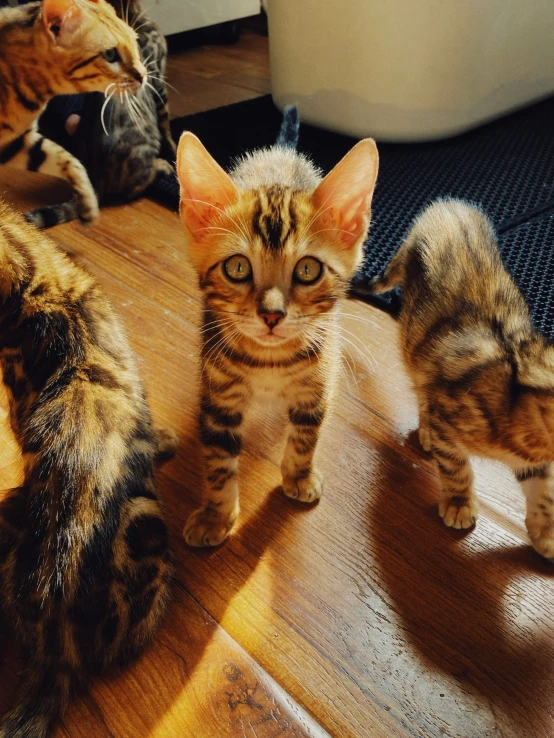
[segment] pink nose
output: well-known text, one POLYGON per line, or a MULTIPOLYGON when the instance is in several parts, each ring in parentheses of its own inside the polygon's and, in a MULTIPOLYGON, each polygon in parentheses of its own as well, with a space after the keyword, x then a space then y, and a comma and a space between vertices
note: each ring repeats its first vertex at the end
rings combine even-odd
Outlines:
POLYGON ((285 315, 281 312, 270 312, 268 313, 264 313, 260 315, 265 323, 271 330, 276 327, 281 320, 285 315))

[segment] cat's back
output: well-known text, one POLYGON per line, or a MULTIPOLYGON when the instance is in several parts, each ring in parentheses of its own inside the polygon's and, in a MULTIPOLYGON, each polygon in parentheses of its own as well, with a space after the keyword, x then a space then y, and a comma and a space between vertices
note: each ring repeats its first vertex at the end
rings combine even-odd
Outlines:
POLYGON ((435 321, 439 316, 456 321, 489 322, 496 319, 506 322, 524 322, 530 326, 528 310, 522 295, 503 265, 498 249, 494 229, 490 220, 479 208, 459 200, 440 200, 429 206, 416 220, 405 243, 406 257, 404 288, 404 310, 409 311, 417 308, 422 318, 435 321))
POLYGON ((233 180, 241 187, 251 190, 278 185, 294 190, 311 191, 321 182, 321 173, 307 157, 290 147, 277 145, 272 147, 258 150, 247 154, 238 162, 230 174, 233 180))

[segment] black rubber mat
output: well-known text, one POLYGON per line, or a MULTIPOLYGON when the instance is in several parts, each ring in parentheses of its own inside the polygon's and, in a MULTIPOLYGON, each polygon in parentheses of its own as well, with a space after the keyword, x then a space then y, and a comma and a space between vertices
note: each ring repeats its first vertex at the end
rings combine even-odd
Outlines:
MULTIPOLYGON (((432 200, 441 196, 461 197, 481 206, 493 220, 500 236, 500 246, 507 265, 529 302, 537 327, 549 337, 554 338, 554 305, 550 297, 554 266, 551 256, 554 245, 554 216, 547 214, 554 205, 554 98, 550 98, 462 135, 441 142, 410 144, 379 144, 380 169, 374 201, 372 226, 367 244, 364 265, 353 281, 352 293, 394 312, 400 306, 397 294, 376 298, 367 293, 370 279, 382 271, 398 247, 417 213, 432 200)), ((197 134, 215 158, 226 168, 244 151, 274 143, 282 117, 268 96, 172 121, 176 139, 186 129, 197 134)), ((309 155, 324 171, 328 171, 353 145, 354 139, 306 125, 301 128, 300 149, 309 155)), ((149 193, 173 207, 178 205, 178 188, 174 179, 166 178, 156 182, 149 193)))

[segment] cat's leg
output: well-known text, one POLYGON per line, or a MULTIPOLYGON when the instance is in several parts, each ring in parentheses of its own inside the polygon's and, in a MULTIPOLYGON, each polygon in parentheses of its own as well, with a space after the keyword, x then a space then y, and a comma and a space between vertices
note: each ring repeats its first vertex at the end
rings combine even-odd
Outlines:
POLYGON ((68 202, 57 205, 42 207, 25 214, 26 219, 38 227, 49 227, 78 217, 83 222, 94 222, 99 214, 98 201, 85 167, 71 154, 56 143, 44 137, 36 129, 31 129, 20 138, 20 146, 16 152, 15 147, 2 158, 2 162, 11 167, 39 172, 64 179, 71 185, 75 197, 68 202))
POLYGON ((322 424, 327 410, 328 400, 324 393, 324 388, 312 392, 311 396, 306 396, 305 387, 296 403, 289 403, 288 414, 289 418, 288 435, 281 466, 283 481, 283 490, 288 497, 305 502, 313 502, 321 497, 323 486, 323 479, 321 474, 314 465, 314 455, 322 424))
POLYGON ((126 198, 131 201, 137 198, 150 186, 157 176, 159 174, 170 176, 175 176, 175 171, 172 165, 164 159, 155 158, 150 173, 147 179, 142 178, 137 185, 132 188, 126 195, 126 198))
POLYGON ((238 459, 241 447, 243 416, 247 400, 247 390, 244 385, 233 383, 233 385, 218 393, 213 385, 211 390, 206 387, 202 398, 199 424, 201 442, 203 447, 205 467, 205 482, 202 506, 189 517, 183 532, 186 542, 193 546, 214 546, 220 544, 228 535, 239 514, 238 459))
POLYGON ((432 447, 429 414, 429 407, 427 397, 423 390, 417 390, 417 394, 419 417, 419 423, 418 436, 420 445, 425 452, 430 453, 432 447))
POLYGON ((522 468, 515 470, 516 477, 520 483, 527 502, 526 526, 533 546, 538 553, 547 558, 554 558, 554 464, 548 464, 543 466, 522 468))
POLYGON ((477 499, 473 489, 473 473, 467 452, 453 440, 455 431, 444 427, 431 416, 429 420, 430 442, 430 452, 437 464, 441 483, 441 494, 439 502, 439 514, 446 526, 458 529, 466 529, 475 524, 478 516, 478 510, 477 499))

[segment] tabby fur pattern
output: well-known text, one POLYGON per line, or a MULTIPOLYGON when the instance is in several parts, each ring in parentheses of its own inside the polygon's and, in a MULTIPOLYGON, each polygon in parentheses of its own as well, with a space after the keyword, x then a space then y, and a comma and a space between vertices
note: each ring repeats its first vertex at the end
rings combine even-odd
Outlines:
POLYGON ((85 168, 75 157, 54 142, 42 136, 38 130, 37 121, 49 100, 54 96, 96 91, 117 90, 118 94, 133 93, 139 89, 146 75, 146 70, 141 60, 135 31, 116 15, 114 8, 105 0, 45 0, 13 8, 0 9, 0 163, 21 169, 38 171, 65 179, 73 188, 74 200, 54 207, 40 208, 26 215, 28 220, 39 227, 49 227, 77 216, 84 222, 94 221, 98 215, 98 202, 85 168))
POLYGON ((68 148, 85 166, 100 203, 113 198, 129 201, 139 197, 154 180, 158 174, 173 175, 176 147, 170 132, 167 88, 164 80, 167 55, 167 43, 157 25, 146 17, 137 0, 110 0, 121 18, 137 31, 141 58, 147 70, 147 78, 143 87, 135 97, 131 108, 125 98, 112 97, 102 113, 105 99, 103 94, 95 93, 86 96, 76 132, 69 141, 68 148))
POLYGON ((491 221, 477 208, 453 199, 434 203, 417 218, 407 238, 385 272, 372 286, 377 294, 401 286, 403 295, 400 322, 401 343, 404 360, 417 394, 419 409, 419 436, 422 447, 432 455, 437 464, 442 488, 438 512, 447 526, 466 529, 476 523, 477 509, 470 458, 471 454, 499 460, 513 468, 527 502, 526 526, 534 548, 545 557, 554 558, 554 351, 554 347, 533 328, 527 304, 502 263, 491 221))
POLYGON ((220 168, 193 134, 184 133, 178 147, 177 166, 181 189, 181 212, 189 255, 198 274, 203 300, 201 403, 199 425, 206 466, 202 506, 186 521, 184 539, 193 546, 217 545, 227 536, 239 513, 238 460, 242 441, 243 421, 255 396, 277 397, 285 404, 289 425, 281 468, 284 493, 301 502, 314 502, 322 494, 322 475, 313 462, 321 427, 329 409, 340 365, 340 308, 350 279, 362 260, 362 246, 369 225, 371 201, 379 164, 374 141, 360 141, 324 179, 310 161, 288 146, 279 145, 247 155, 229 175, 220 168))
POLYGON ((169 431, 154 431, 133 356, 121 324, 92 277, 72 263, 50 240, 0 203, 0 363, 10 399, 10 422, 23 453, 24 483, 0 502, 0 593, 2 614, 30 655, 14 708, 0 722, 0 738, 42 738, 51 732, 64 713, 72 687, 93 670, 126 663, 150 644, 166 608, 172 576, 172 565, 166 530, 157 496, 153 470, 156 459, 175 450, 175 438, 169 431))

